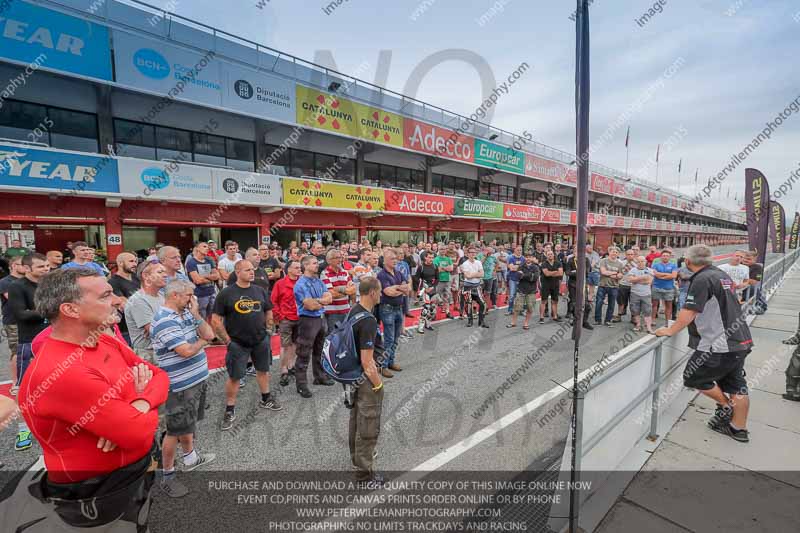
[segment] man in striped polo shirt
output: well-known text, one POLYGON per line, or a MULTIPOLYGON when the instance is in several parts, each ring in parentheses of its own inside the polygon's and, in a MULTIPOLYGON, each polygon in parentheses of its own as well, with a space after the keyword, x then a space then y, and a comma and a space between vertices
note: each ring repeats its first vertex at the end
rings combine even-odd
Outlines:
POLYGON ((340 250, 332 249, 326 253, 326 267, 320 277, 326 288, 333 296, 332 302, 324 308, 328 332, 332 331, 336 324, 344 320, 351 308, 351 298, 356 294, 356 287, 347 271, 342 268, 342 254, 340 250))
POLYGON ((157 365, 169 375, 170 389, 166 404, 166 435, 162 444, 163 475, 160 485, 163 491, 171 497, 183 497, 190 491, 175 478, 175 457, 178 441, 183 451, 183 462, 186 471, 190 471, 215 459, 215 454, 198 454, 193 445, 193 436, 196 430, 196 423, 203 419, 206 400, 206 381, 209 375, 207 359, 204 348, 214 337, 213 329, 201 316, 197 299, 194 295, 195 285, 187 280, 174 280, 167 284, 164 303, 155 314, 150 328, 153 348, 157 365))

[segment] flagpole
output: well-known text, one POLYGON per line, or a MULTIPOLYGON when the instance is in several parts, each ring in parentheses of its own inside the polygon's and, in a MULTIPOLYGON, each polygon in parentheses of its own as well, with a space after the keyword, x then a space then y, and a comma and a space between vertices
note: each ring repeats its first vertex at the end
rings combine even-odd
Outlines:
POLYGON ((629 170, 629 143, 626 143, 626 158, 625 177, 629 178, 628 172, 629 170))

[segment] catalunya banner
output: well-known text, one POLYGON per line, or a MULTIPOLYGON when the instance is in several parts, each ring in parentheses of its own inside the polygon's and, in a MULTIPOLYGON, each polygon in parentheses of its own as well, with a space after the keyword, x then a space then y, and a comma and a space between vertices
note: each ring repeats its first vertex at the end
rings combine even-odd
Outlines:
POLYGON ((766 178, 759 170, 752 168, 747 168, 745 172, 746 185, 745 192, 745 197, 747 217, 747 227, 750 250, 757 250, 757 262, 763 264, 765 260, 770 213, 769 206, 769 186, 766 178))
POLYGON ((800 236, 800 213, 796 212, 795 214, 793 223, 791 229, 789 245, 789 249, 797 249, 798 245, 798 239, 800 236))
POLYGON ((785 253, 785 213, 783 207, 777 201, 770 201, 770 233, 772 240, 772 248, 774 253, 785 253))

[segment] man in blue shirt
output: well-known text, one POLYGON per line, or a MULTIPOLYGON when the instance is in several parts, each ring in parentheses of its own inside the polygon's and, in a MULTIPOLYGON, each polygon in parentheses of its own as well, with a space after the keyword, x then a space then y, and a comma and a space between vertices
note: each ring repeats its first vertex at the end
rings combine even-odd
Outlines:
POLYGON ((514 303, 518 285, 521 275, 519 270, 525 261, 522 255, 522 246, 517 245, 514 249, 514 253, 508 259, 508 272, 507 276, 508 298, 508 310, 507 315, 513 314, 514 303))
POLYGON ((293 290, 297 307, 299 322, 296 349, 295 376, 297 391, 303 398, 311 398, 313 395, 308 387, 307 368, 310 360, 314 379, 313 383, 319 385, 334 386, 334 381, 325 375, 320 362, 326 331, 323 319, 325 305, 331 304, 334 295, 326 290, 325 284, 318 278, 319 261, 314 255, 308 255, 302 258, 301 265, 303 274, 296 282, 293 290))
POLYGON ((178 441, 181 445, 185 470, 189 471, 215 460, 215 454, 198 454, 194 447, 193 439, 197 422, 204 418, 207 380, 209 374, 206 354, 204 348, 214 336, 213 330, 200 314, 192 282, 178 280, 167 284, 165 301, 154 316, 150 328, 153 348, 158 366, 168 373, 170 381, 170 388, 165 411, 167 432, 162 444, 163 474, 160 487, 170 497, 182 497, 190 491, 175 478, 174 462, 178 441))
POLYGON ((208 244, 204 242, 199 242, 195 244, 192 254, 186 261, 186 270, 187 274, 196 287, 195 291, 201 315, 207 320, 213 312, 216 294, 216 283, 219 279, 220 273, 211 259, 207 257, 209 249, 208 244))
POLYGON ((95 271, 101 276, 105 277, 106 273, 100 265, 92 261, 93 252, 86 242, 82 241, 77 241, 73 246, 74 259, 60 267, 64 269, 81 267, 86 268, 90 268, 95 271))
POLYGON ((394 362, 399 339, 404 329, 403 299, 409 295, 411 291, 410 283, 397 267, 397 256, 393 249, 385 249, 384 254, 384 265, 382 270, 378 273, 377 278, 382 287, 382 293, 380 305, 380 317, 384 327, 385 356, 380 374, 388 378, 393 376, 392 371, 402 371, 401 367, 394 362))
POLYGON ((663 299, 665 308, 665 319, 668 326, 672 313, 673 302, 675 295, 675 281, 677 277, 679 268, 676 263, 671 261, 671 252, 667 249, 663 249, 660 260, 653 260, 651 267, 654 272, 654 277, 652 285, 652 302, 653 308, 652 315, 653 325, 655 326, 657 321, 659 306, 659 302, 663 299))

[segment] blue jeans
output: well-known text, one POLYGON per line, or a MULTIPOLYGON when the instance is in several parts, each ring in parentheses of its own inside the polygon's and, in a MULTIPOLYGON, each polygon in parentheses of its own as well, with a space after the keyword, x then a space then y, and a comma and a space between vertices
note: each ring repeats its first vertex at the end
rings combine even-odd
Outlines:
POLYGON ((682 309, 685 304, 686 299, 688 294, 688 287, 687 290, 681 290, 679 291, 678 310, 682 309))
POLYGON ((396 352, 400 336, 403 331, 404 325, 404 316, 403 307, 386 304, 382 304, 380 310, 381 320, 383 324, 383 330, 385 350, 385 357, 382 365, 384 368, 394 364, 396 352))
POLYGON ((612 287, 598 287, 595 302, 595 322, 601 322, 601 313, 604 300, 608 297, 608 303, 605 315, 605 322, 610 322, 612 319, 618 295, 618 288, 612 287))
POLYGON ((199 311, 203 319, 209 320, 213 312, 216 296, 216 294, 212 294, 208 296, 198 296, 198 303, 199 311))
POLYGON ((507 281, 508 307, 508 314, 512 314, 518 285, 518 280, 510 279, 510 277, 507 281))

